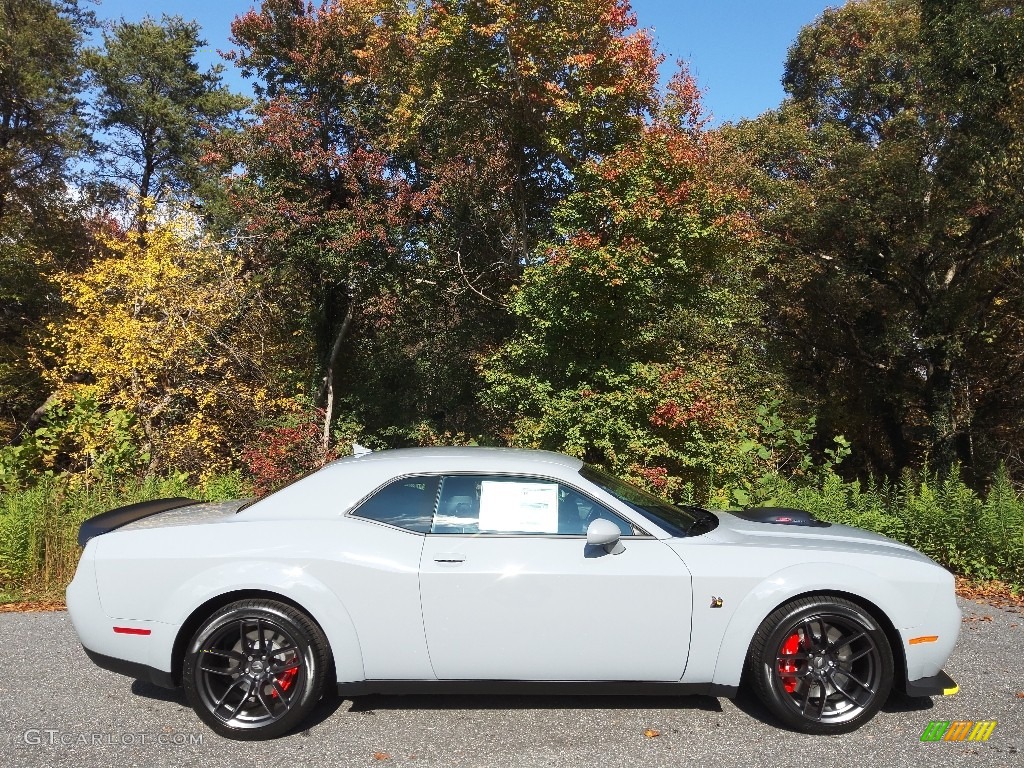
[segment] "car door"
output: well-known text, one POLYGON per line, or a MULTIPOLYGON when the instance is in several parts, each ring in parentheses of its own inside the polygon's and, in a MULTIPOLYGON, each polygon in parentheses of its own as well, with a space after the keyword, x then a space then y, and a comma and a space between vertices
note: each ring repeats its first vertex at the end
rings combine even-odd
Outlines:
POLYGON ((690 576, 679 557, 661 541, 647 535, 589 497, 566 484, 547 478, 491 475, 450 475, 443 477, 431 531, 426 535, 420 565, 420 590, 425 632, 432 666, 438 679, 677 681, 682 677, 687 658, 691 612, 690 576), (599 516, 619 524, 625 550, 618 555, 586 544, 586 526, 599 516))

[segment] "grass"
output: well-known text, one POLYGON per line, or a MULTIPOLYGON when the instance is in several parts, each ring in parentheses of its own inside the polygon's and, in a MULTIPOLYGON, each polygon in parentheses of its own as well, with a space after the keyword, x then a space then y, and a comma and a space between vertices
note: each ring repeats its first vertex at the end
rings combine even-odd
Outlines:
POLYGON ((247 487, 238 474, 215 476, 203 483, 195 484, 180 476, 86 483, 70 481, 59 477, 45 477, 29 488, 0 490, 0 603, 25 602, 44 603, 63 600, 64 589, 73 576, 80 552, 77 542, 78 527, 85 519, 116 507, 151 499, 180 496, 210 501, 248 496, 247 487))
MULTIPOLYGON (((866 528, 912 545, 963 578, 976 582, 1003 582, 1017 593, 1024 591, 1024 499, 1003 474, 998 474, 988 491, 980 495, 965 485, 956 471, 944 477, 906 475, 900 483, 868 486, 846 482, 830 472, 816 482, 799 482, 779 477, 758 485, 771 489, 771 497, 762 503, 807 509, 821 519, 866 528)), ((73 575, 80 552, 76 539, 79 524, 87 518, 116 507, 155 498, 185 496, 205 500, 239 498, 251 494, 241 476, 229 473, 196 485, 181 476, 86 484, 47 476, 30 488, 0 490, 0 604, 22 602, 41 604, 63 600, 63 591, 73 575)))

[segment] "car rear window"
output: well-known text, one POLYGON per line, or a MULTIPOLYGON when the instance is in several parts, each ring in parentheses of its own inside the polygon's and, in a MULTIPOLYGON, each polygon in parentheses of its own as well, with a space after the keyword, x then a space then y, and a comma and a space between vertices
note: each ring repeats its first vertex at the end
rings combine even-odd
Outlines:
POLYGON ((401 478, 382 488, 362 503, 351 515, 377 521, 420 533, 430 532, 438 481, 437 476, 422 476, 424 477, 401 478))

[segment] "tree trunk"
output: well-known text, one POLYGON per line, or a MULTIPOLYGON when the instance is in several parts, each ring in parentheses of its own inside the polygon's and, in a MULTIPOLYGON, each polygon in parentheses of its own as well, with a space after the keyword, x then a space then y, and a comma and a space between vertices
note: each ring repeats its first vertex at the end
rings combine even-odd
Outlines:
POLYGON ((330 430, 333 418, 334 396, 334 371, 337 359, 343 342, 352 321, 355 302, 354 298, 350 298, 344 319, 334 339, 327 364, 325 375, 325 387, 326 397, 324 421, 322 437, 322 447, 323 459, 325 463, 330 446, 330 430))
POLYGON ((155 163, 152 150, 147 146, 144 151, 144 162, 142 175, 139 186, 139 197, 136 215, 137 219, 136 224, 138 232, 139 247, 145 247, 145 238, 148 228, 146 205, 150 194, 150 189, 155 171, 155 163))
POLYGON ((22 429, 11 441, 11 445, 16 446, 21 444, 26 437, 33 433, 42 420, 49 409, 57 400, 57 393, 51 393, 40 406, 33 411, 26 421, 22 429))

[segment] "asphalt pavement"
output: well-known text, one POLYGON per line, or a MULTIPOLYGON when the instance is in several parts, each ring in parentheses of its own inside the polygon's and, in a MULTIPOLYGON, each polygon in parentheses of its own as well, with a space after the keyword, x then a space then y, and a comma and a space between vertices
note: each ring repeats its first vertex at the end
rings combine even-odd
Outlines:
POLYGON ((807 736, 783 730, 748 693, 733 701, 708 697, 648 698, 622 697, 375 696, 323 702, 304 730, 271 742, 239 743, 213 735, 194 715, 179 692, 167 691, 95 668, 82 651, 66 613, 0 613, 0 704, 0 766, 267 766, 498 767, 567 766, 591 768, 622 766, 835 766, 865 768, 876 766, 1024 766, 1024 613, 963 601, 964 621, 960 640, 945 670, 960 684, 960 694, 928 700, 894 696, 874 720, 855 733, 834 737, 807 736), (928 721, 968 721, 996 720, 998 724, 987 742, 920 742, 928 721))

